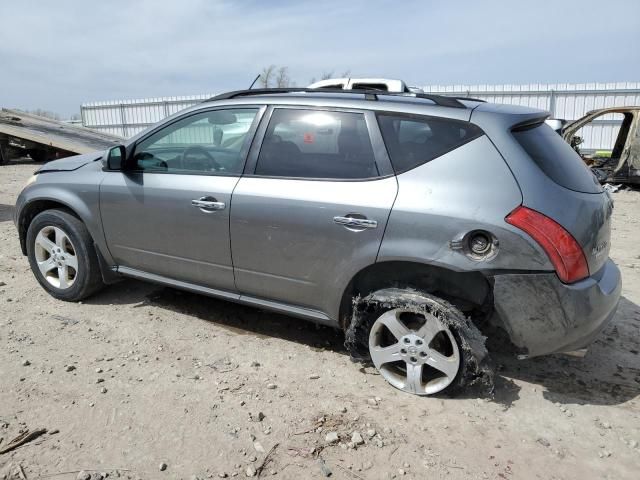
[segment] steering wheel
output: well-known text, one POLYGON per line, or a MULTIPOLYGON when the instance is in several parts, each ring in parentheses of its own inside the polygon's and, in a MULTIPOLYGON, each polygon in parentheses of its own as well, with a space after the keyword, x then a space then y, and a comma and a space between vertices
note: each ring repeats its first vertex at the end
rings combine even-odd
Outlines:
POLYGON ((193 145, 188 147, 183 151, 182 156, 180 160, 181 167, 184 168, 189 154, 199 153, 205 156, 211 167, 217 170, 222 170, 223 168, 205 148, 199 145, 193 145))

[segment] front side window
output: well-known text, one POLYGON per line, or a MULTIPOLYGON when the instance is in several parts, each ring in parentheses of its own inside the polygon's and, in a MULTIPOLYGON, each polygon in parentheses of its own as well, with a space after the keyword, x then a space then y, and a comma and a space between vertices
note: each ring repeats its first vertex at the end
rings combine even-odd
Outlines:
POLYGON ((134 156, 135 168, 146 172, 208 174, 238 174, 242 172, 244 165, 243 147, 258 112, 258 108, 243 108, 208 111, 196 114, 173 123, 145 139, 136 146, 134 156))
POLYGON ((255 174, 265 176, 338 179, 359 179, 379 176, 364 115, 360 113, 337 112, 297 109, 276 109, 272 114, 258 158, 255 174))
POLYGON ((405 116, 390 114, 378 114, 378 120, 383 138, 395 172, 402 173, 434 159, 482 135, 482 129, 470 123, 458 120, 438 117, 429 117, 405 116))

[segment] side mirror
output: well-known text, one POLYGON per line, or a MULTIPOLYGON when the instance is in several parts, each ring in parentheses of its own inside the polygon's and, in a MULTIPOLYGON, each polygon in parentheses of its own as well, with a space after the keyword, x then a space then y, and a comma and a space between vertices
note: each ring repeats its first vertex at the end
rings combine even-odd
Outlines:
POLYGON ((124 146, 120 145, 113 147, 108 151, 107 158, 107 168, 110 170, 122 170, 126 156, 126 150, 124 146))

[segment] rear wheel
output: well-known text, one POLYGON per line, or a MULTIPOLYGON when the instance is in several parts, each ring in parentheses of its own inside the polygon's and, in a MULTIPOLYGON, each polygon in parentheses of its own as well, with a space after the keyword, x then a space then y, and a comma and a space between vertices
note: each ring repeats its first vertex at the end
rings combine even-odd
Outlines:
POLYGON ((438 297, 408 289, 384 289, 376 292, 358 301, 346 337, 346 346, 355 359, 372 363, 386 381, 396 388, 417 395, 432 395, 445 392, 451 394, 456 393, 469 385, 481 373, 480 364, 486 355, 483 337, 477 329, 458 309, 438 297))
POLYGON ((103 286, 97 255, 90 235, 84 224, 77 218, 68 212, 56 209, 43 212, 37 215, 30 224, 27 233, 27 252, 31 268, 38 282, 54 297, 66 301, 77 301, 85 298, 95 292, 103 286))
POLYGON ((396 308, 385 312, 376 319, 371 328, 369 339, 369 351, 373 364, 390 384, 403 391, 420 395, 434 394, 443 391, 456 380, 462 364, 462 352, 451 330, 442 323, 437 317, 430 313, 419 313, 403 308, 396 308))

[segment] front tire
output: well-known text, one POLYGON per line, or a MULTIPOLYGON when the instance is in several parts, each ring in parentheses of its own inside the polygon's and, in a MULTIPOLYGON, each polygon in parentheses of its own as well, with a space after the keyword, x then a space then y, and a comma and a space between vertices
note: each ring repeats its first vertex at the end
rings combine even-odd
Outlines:
POLYGON ((64 210, 53 209, 42 212, 33 219, 27 231, 27 253, 31 269, 39 283, 49 294, 58 299, 66 301, 79 301, 91 295, 104 286, 102 279, 97 255, 90 235, 84 224, 75 216, 64 210))
POLYGON ((455 394, 465 389, 483 374, 481 364, 487 355, 483 337, 475 326, 456 307, 437 297, 413 290, 392 288, 377 291, 354 302, 354 314, 346 334, 345 344, 353 359, 373 364, 387 382, 398 389, 416 395, 455 394))

